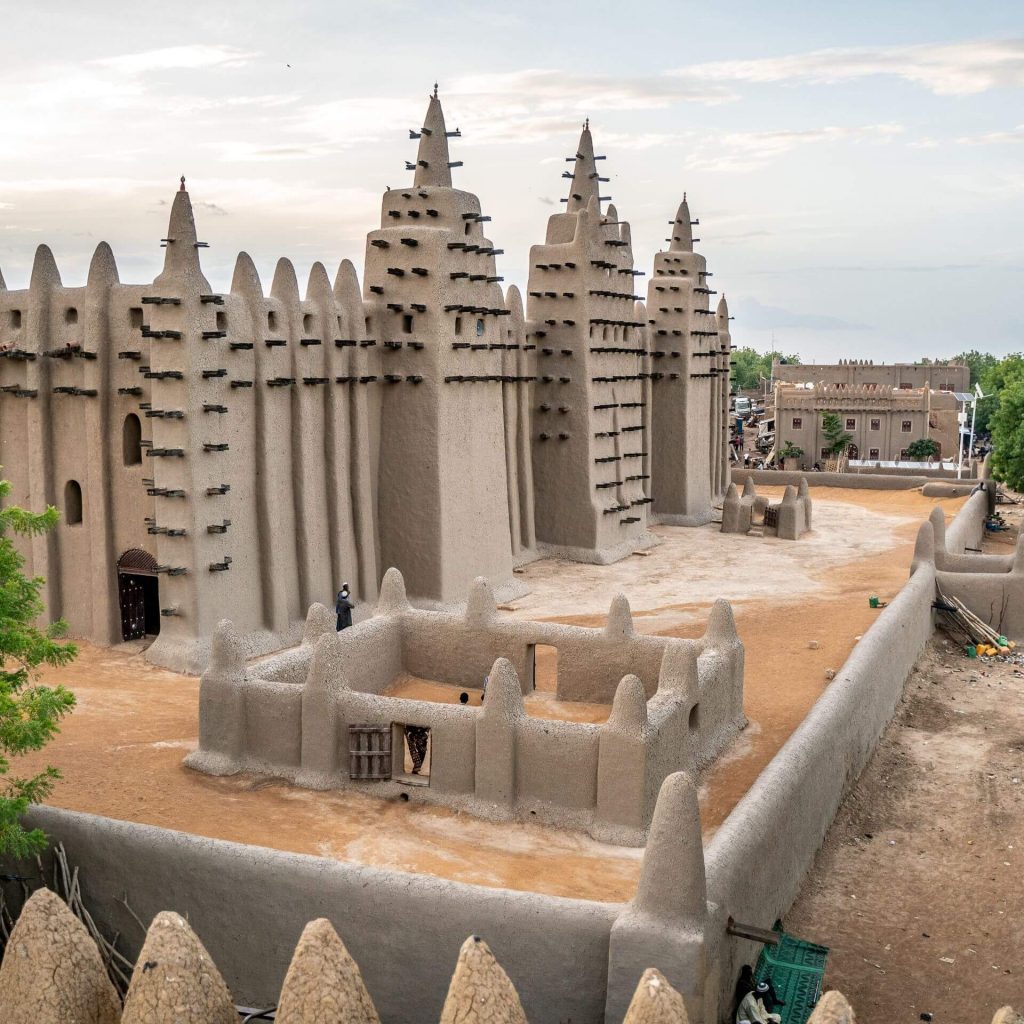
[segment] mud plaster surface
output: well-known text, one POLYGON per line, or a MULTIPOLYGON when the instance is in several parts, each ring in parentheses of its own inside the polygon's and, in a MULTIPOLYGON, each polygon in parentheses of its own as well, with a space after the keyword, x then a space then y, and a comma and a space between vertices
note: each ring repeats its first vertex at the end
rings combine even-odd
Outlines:
MULTIPOLYGON (((604 845, 578 834, 540 826, 488 823, 450 811, 347 793, 313 793, 276 780, 250 777, 211 778, 184 769, 181 758, 196 745, 198 680, 148 666, 138 648, 103 649, 84 644, 74 665, 46 675, 66 681, 77 693, 79 706, 45 756, 24 759, 26 769, 50 761, 66 773, 50 802, 58 806, 236 841, 431 874, 484 885, 611 901, 628 900, 635 889, 642 851, 604 845)), ((551 560, 532 564, 520 576, 533 590, 508 614, 602 626, 611 597, 620 590, 630 597, 638 631, 688 636, 700 634, 712 600, 723 595, 735 602, 738 628, 746 646, 746 712, 752 724, 711 773, 702 791, 705 828, 714 830, 800 721, 826 685, 826 669, 837 669, 878 613, 868 608, 869 594, 890 600, 906 579, 917 526, 938 503, 951 515, 963 501, 936 501, 912 492, 829 491, 815 492, 814 531, 798 542, 720 534, 716 528, 658 528, 664 542, 645 556, 602 567, 551 560)), ((541 691, 553 686, 554 658, 540 667, 541 691)), ((762 489, 777 499, 782 489, 762 489)))

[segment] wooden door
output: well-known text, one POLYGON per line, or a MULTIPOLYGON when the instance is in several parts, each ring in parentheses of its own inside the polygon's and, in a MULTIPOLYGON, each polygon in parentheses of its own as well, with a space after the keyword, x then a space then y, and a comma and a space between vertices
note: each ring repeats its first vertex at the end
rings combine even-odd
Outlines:
POLYGON ((143 582, 139 577, 130 574, 118 573, 118 585, 122 635, 124 641, 129 641, 142 638, 146 633, 145 610, 145 594, 143 582))
POLYGON ((349 777, 354 780, 370 780, 379 781, 392 779, 391 725, 365 724, 349 725, 349 754, 350 760, 349 777))

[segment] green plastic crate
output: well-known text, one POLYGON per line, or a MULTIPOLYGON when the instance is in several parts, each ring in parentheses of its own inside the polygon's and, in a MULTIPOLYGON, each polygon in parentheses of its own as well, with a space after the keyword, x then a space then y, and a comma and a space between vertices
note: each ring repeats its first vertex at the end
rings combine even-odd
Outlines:
POLYGON ((754 969, 755 983, 770 977, 777 996, 787 1004, 774 1010, 782 1017, 783 1024, 806 1024, 820 996, 829 950, 825 947, 799 939, 784 932, 778 921, 773 930, 780 934, 780 943, 776 946, 765 945, 754 969))

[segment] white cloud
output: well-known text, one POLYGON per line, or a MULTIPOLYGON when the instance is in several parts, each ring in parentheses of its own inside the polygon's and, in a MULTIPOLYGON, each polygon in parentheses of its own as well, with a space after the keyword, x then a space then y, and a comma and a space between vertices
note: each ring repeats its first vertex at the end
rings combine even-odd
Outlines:
POLYGON ((131 76, 142 75, 158 70, 191 70, 211 68, 238 68, 250 63, 261 54, 221 45, 194 44, 169 47, 99 59, 92 62, 96 66, 131 76))
POLYGON ((680 79, 700 83, 754 83, 799 82, 830 84, 874 76, 893 76, 920 85, 937 95, 958 96, 978 94, 995 88, 1024 86, 1024 38, 890 47, 836 48, 778 57, 705 63, 680 69, 672 73, 680 79))
POLYGON ((995 131, 976 135, 959 137, 956 141, 961 144, 974 145, 999 144, 1010 142, 1024 142, 1024 125, 1019 125, 1012 129, 1001 131, 995 131))
POLYGON ((852 127, 826 126, 818 128, 761 132, 737 132, 718 135, 703 135, 684 163, 688 169, 723 171, 748 171, 758 169, 775 159, 798 148, 824 143, 851 142, 887 143, 902 133, 903 127, 893 122, 852 127))

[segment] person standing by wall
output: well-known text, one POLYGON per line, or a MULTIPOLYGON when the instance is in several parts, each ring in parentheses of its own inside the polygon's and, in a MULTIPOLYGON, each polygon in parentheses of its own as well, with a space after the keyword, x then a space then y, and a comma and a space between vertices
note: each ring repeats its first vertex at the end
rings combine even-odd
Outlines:
POLYGON ((337 619, 336 630, 340 631, 353 625, 352 613, 354 604, 350 599, 349 583, 343 583, 342 588, 339 592, 336 599, 336 613, 337 619))

